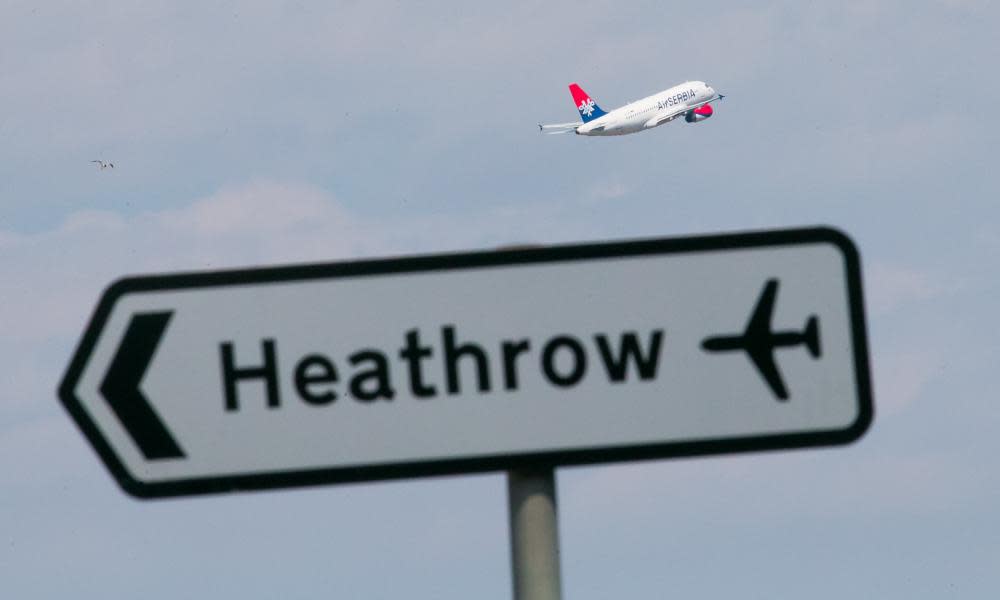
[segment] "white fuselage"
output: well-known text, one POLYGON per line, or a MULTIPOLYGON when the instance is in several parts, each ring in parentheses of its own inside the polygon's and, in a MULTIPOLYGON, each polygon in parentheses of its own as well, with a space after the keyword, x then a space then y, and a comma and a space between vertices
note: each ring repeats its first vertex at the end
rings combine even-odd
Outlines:
POLYGON ((576 133, 582 135, 600 136, 621 135, 633 133, 661 125, 685 114, 684 108, 693 109, 716 97, 715 89, 700 81, 683 83, 613 110, 602 116, 576 128, 576 133), (673 115, 664 119, 664 115, 673 115))

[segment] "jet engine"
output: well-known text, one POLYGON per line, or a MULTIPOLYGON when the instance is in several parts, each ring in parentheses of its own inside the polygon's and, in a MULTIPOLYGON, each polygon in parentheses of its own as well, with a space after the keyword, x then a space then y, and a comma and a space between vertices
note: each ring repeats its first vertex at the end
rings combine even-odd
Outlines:
POLYGON ((713 110, 710 104, 706 104, 698 108, 690 111, 685 114, 685 121, 689 123, 693 123, 705 120, 713 115, 713 110))

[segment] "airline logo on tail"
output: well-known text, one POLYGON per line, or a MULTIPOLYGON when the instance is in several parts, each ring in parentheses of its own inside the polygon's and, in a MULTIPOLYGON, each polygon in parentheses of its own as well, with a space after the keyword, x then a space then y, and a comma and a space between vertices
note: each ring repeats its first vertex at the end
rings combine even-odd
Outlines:
POLYGON ((606 114, 586 92, 577 84, 575 83, 569 85, 570 92, 584 122, 585 123, 598 118, 606 114))

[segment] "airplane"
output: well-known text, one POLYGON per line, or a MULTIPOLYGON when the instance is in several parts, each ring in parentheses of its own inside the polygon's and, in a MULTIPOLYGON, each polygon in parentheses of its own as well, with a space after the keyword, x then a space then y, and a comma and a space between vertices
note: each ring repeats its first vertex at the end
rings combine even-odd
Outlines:
POLYGON ((683 83, 608 112, 601 109, 592 98, 576 83, 569 84, 569 89, 583 123, 539 124, 539 130, 544 133, 555 134, 574 132, 579 135, 596 136, 625 135, 653 128, 683 116, 686 122, 693 123, 702 121, 714 115, 711 103, 724 97, 704 82, 693 81, 683 83))
POLYGON ((722 352, 736 350, 744 350, 779 401, 788 401, 789 394, 784 384, 774 358, 774 349, 780 347, 792 347, 805 344, 814 359, 821 357, 821 352, 817 316, 813 315, 808 318, 804 329, 800 332, 790 331, 771 331, 771 320, 778 288, 778 279, 769 279, 765 284, 759 299, 742 335, 734 335, 710 337, 703 340, 702 347, 708 352, 722 352))

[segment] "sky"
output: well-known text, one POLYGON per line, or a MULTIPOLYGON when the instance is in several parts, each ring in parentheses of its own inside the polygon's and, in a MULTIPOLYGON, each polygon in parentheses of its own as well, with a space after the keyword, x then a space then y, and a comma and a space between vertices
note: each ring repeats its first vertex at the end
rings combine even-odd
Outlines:
POLYGON ((1000 145, 998 7, 988 1, 623 3, 570 2, 481 4, 361 2, 7 2, 0 5, 0 568, 10 597, 431 598, 508 598, 511 594, 505 477, 496 473, 148 501, 123 494, 56 398, 56 388, 103 289, 122 276, 494 248, 517 243, 551 244, 826 225, 848 233, 861 252, 876 415, 865 437, 844 447, 558 469, 562 586, 565 598, 979 598, 995 596, 1000 550, 1000 443, 995 370, 1000 361, 1000 239, 996 148, 1000 145), (606 110, 687 80, 705 80, 725 95, 712 119, 693 125, 680 122, 619 139, 540 135, 536 124, 577 119, 566 84, 578 81, 606 110), (93 159, 114 161, 114 169, 98 170, 93 159))

